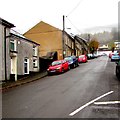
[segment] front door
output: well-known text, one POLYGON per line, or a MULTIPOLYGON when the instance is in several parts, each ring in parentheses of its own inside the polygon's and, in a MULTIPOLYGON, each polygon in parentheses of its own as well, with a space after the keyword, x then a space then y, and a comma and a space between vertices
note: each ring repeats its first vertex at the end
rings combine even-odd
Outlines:
POLYGON ((14 77, 11 79, 17 80, 17 57, 11 57, 11 75, 14 77))
POLYGON ((29 60, 30 59, 26 58, 24 60, 24 74, 29 74, 29 60))

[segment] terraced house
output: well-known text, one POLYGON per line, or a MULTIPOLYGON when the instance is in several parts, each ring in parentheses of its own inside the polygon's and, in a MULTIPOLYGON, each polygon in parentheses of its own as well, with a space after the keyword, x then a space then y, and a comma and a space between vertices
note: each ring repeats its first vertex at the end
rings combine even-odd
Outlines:
POLYGON ((9 48, 9 41, 10 39, 6 36, 9 36, 10 32, 10 29, 15 26, 11 23, 1 18, 0 19, 0 81, 5 80, 10 78, 10 74, 6 74, 9 73, 10 73, 10 69, 8 67, 10 66, 10 62, 7 61, 10 61, 10 57, 8 57, 9 55, 9 50, 8 52, 9 48))
POLYGON ((20 77, 31 73, 32 72, 38 72, 39 70, 39 58, 38 53, 39 55, 38 46, 41 44, 37 44, 37 43, 25 38, 25 37, 16 32, 10 29, 15 26, 14 25, 2 19, 1 20, 0 24, 1 29, 0 36, 3 36, 1 37, 0 50, 0 70, 1 68, 0 73, 0 81, 10 80, 14 80, 17 81, 20 77))
MULTIPOLYGON (((74 38, 70 36, 70 35, 65 32, 64 33, 64 40, 63 37, 63 31, 46 23, 42 21, 41 21, 25 33, 24 36, 29 39, 31 39, 35 42, 39 43, 40 44, 39 51, 40 49, 40 53, 39 56, 42 57, 40 56, 45 56, 49 53, 56 52, 57 54, 57 58, 58 60, 63 59, 63 57, 72 55, 76 55, 75 47, 75 42, 74 38)), ((81 49, 81 48, 77 48, 78 52, 79 54, 81 49)), ((80 46, 78 45, 77 47, 81 47, 81 44, 80 46)))

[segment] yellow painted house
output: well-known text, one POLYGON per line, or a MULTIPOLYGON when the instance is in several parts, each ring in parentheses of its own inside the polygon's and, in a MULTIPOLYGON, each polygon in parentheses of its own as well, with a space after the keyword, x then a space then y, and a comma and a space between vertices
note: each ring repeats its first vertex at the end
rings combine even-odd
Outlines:
MULTIPOLYGON (((55 52, 56 50, 58 59, 63 59, 63 44, 62 30, 61 30, 46 23, 42 21, 41 21, 32 28, 25 33, 24 36, 31 40, 40 44, 39 50, 39 54, 40 58, 42 56, 46 56, 48 52, 55 52)), ((64 36, 64 40, 65 38, 64 45, 65 43, 67 47, 64 48, 65 49, 64 53, 67 55, 65 56, 69 55, 73 55, 74 53, 74 40, 70 36, 65 33, 64 36)))

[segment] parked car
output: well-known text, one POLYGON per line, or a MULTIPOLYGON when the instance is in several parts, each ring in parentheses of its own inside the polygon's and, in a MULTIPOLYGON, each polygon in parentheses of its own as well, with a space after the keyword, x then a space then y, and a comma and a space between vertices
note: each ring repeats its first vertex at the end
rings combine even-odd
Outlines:
POLYGON ((117 53, 119 54, 120 57, 120 49, 118 51, 117 49, 117 53))
POLYGON ((98 54, 97 53, 93 53, 93 58, 97 58, 98 56, 98 54))
POLYGON ((90 60, 88 59, 93 59, 93 54, 89 53, 88 55, 87 53, 87 59, 90 60))
POLYGON ((107 54, 106 53, 102 53, 102 56, 107 56, 107 54))
POLYGON ((53 61, 47 70, 48 74, 48 75, 54 73, 64 73, 62 72, 66 71, 70 69, 68 62, 64 60, 56 60, 58 61, 53 61))
POLYGON ((113 55, 112 53, 111 60, 112 61, 119 61, 120 59, 120 57, 118 53, 114 53, 113 55))
POLYGON ((119 80, 120 80, 120 59, 117 63, 116 61, 116 75, 119 80))
POLYGON ((114 53, 112 52, 110 53, 109 54, 109 58, 111 58, 114 53))
POLYGON ((79 66, 78 59, 76 56, 67 56, 69 57, 65 57, 64 60, 66 60, 68 63, 70 67, 70 68, 74 68, 78 66, 79 66))
POLYGON ((85 55, 80 55, 78 58, 78 62, 80 63, 84 63, 87 62, 87 56, 85 55))

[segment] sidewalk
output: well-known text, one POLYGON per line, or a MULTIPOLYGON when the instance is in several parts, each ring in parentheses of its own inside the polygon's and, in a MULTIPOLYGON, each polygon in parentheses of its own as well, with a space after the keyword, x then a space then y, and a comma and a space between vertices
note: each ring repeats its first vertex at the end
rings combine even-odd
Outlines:
POLYGON ((47 76, 47 71, 43 71, 45 72, 38 73, 34 75, 30 76, 20 79, 19 80, 15 82, 16 81, 10 82, 12 81, 5 83, 3 83, 2 88, 3 93, 4 91, 9 89, 10 88, 11 88, 22 85, 28 83, 35 81, 46 76, 47 76))

